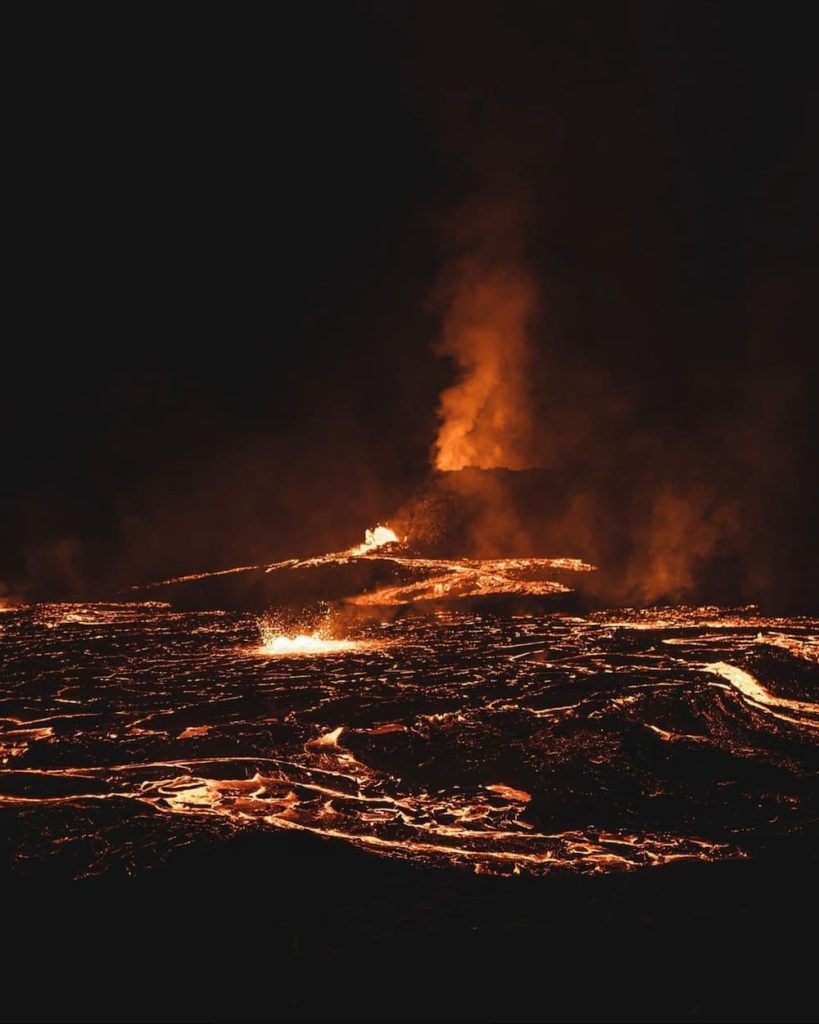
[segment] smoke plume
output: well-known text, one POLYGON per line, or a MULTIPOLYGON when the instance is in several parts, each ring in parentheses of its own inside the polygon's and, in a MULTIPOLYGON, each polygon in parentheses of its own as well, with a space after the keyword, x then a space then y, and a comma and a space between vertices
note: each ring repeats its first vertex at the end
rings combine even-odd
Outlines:
POLYGON ((458 375, 456 381, 441 394, 438 411, 440 423, 434 449, 434 463, 437 470, 452 471, 469 467, 521 469, 531 466, 532 405, 527 383, 527 370, 531 360, 529 326, 537 304, 537 292, 523 254, 523 211, 520 205, 507 202, 482 203, 464 208, 453 229, 458 253, 445 269, 433 303, 443 314, 443 331, 434 351, 454 361, 458 375))

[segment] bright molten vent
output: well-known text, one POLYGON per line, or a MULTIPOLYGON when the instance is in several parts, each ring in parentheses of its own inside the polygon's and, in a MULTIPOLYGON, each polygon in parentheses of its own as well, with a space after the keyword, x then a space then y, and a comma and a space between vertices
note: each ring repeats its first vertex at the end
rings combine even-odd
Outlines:
POLYGON ((355 546, 351 549, 349 553, 354 556, 366 555, 377 549, 381 548, 387 545, 398 543, 399 539, 395 532, 387 526, 378 525, 373 529, 367 529, 365 532, 365 540, 361 545, 355 546))
POLYGON ((259 621, 261 644, 253 650, 254 654, 269 657, 312 656, 332 655, 371 649, 374 644, 337 635, 326 606, 322 606, 321 618, 303 612, 297 618, 280 613, 270 613, 259 621))
POLYGON ((263 630, 263 641, 257 653, 273 656, 306 655, 332 654, 356 649, 357 645, 355 641, 326 639, 321 637, 318 632, 307 634, 302 633, 294 636, 288 636, 279 634, 265 635, 263 630))

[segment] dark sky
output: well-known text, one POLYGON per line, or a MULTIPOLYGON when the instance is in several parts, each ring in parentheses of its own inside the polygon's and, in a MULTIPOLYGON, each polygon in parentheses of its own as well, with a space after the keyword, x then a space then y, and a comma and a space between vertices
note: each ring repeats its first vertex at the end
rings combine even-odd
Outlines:
POLYGON ((542 553, 596 555, 645 541, 640 509, 664 495, 726 526, 731 554, 743 562, 742 587, 815 593, 816 342, 811 323, 817 172, 815 36, 802 5, 663 3, 343 3, 238 8, 131 4, 99 9, 40 9, 6 23, 15 62, 6 210, 15 223, 2 387, 4 454, 0 541, 0 579, 11 592, 87 593, 142 580, 341 546, 405 501, 428 476, 438 395, 452 370, 431 351, 439 325, 428 297, 449 257, 447 223, 475 197, 525 191, 531 215, 527 253, 543 299, 534 334, 542 462, 568 495, 543 542, 585 549, 542 553), (620 514, 625 501, 636 527, 609 544, 589 538, 620 514))

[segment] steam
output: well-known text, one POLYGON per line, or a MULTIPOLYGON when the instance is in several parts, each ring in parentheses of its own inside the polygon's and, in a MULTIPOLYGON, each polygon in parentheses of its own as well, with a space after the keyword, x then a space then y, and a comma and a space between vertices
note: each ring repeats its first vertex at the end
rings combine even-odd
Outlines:
POLYGON ((435 350, 438 355, 453 359, 459 373, 456 382, 441 394, 438 410, 440 423, 434 450, 435 469, 448 471, 471 467, 521 469, 531 466, 532 406, 526 375, 531 361, 529 325, 537 305, 537 292, 523 254, 524 214, 519 204, 493 202, 466 209, 453 233, 460 253, 449 263, 442 277, 436 304, 443 312, 443 331, 435 350))

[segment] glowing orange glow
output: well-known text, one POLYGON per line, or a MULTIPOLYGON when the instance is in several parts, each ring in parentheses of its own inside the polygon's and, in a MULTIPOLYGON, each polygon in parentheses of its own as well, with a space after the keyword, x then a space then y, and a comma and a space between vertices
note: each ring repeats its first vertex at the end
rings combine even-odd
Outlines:
POLYGON ((488 790, 514 802, 527 803, 532 799, 530 793, 502 784, 492 784, 485 787, 488 790))
POLYGON ((751 706, 769 713, 782 720, 813 729, 819 728, 819 716, 816 703, 789 699, 775 695, 760 684, 751 674, 735 665, 720 661, 704 665, 706 671, 726 679, 751 706), (791 712, 796 714, 782 714, 781 711, 791 712))
POLYGON ((308 749, 313 749, 330 748, 335 749, 339 746, 338 741, 343 731, 343 725, 335 729, 324 734, 310 741, 306 745, 308 749))
MULTIPOLYGON (((248 632, 261 625, 254 616, 220 612, 181 613, 155 602, 142 605, 45 605, 5 620, 1 628, 13 651, 66 651, 68 672, 51 699, 0 715, 0 806, 54 817, 55 844, 67 834, 94 837, 95 807, 145 806, 164 815, 221 819, 236 827, 294 830, 339 839, 380 855, 495 874, 622 871, 686 860, 712 861, 749 856, 756 837, 771 835, 784 801, 790 809, 782 836, 814 817, 802 774, 771 793, 769 764, 778 764, 787 736, 807 751, 819 735, 819 709, 814 690, 819 619, 763 617, 750 608, 668 607, 593 612, 582 615, 523 610, 507 615, 450 609, 359 624, 354 638, 334 632, 356 616, 286 624, 282 613, 262 624, 262 654, 306 656, 298 665, 249 660, 248 632), (756 787, 748 818, 722 825, 721 803, 700 800, 702 768, 733 785, 735 759, 748 766, 748 788, 756 787), (116 713, 89 705, 85 684, 73 681, 71 668, 90 664, 118 701, 116 713), (691 809, 676 824, 652 819, 648 802, 669 792, 691 809), (601 779, 625 810, 597 819, 588 795, 600 792, 601 779), (639 788, 616 789, 634 754, 647 782, 639 788), (128 653, 147 690, 134 687, 109 654, 128 653), (457 751, 468 771, 454 777, 436 770, 436 759, 449 765, 449 751, 457 751), (101 758, 70 761, 82 741, 92 754, 99 739, 101 758), (663 747, 684 752, 669 778, 663 747), (577 825, 575 805, 589 814, 589 824, 577 825), (112 643, 89 646, 89 632, 112 643), (339 653, 335 662, 310 656, 339 653)), ((490 562, 422 562, 432 581, 438 576, 505 575, 504 587, 538 570, 540 560, 513 559, 490 562)), ((395 574, 405 560, 385 556, 395 574)))
POLYGON ((272 613, 259 621, 261 640, 260 646, 254 649, 254 653, 263 656, 273 657, 331 655, 355 651, 369 650, 378 645, 373 642, 368 642, 335 636, 329 615, 325 615, 321 622, 317 625, 314 620, 309 626, 303 621, 294 626, 292 621, 286 625, 282 616, 272 613))
POLYGON ((365 540, 362 544, 352 548, 349 553, 355 556, 368 554, 372 551, 390 544, 399 543, 399 538, 392 529, 378 524, 374 529, 367 529, 365 532, 365 540))
POLYGON ((276 635, 266 639, 258 650, 260 654, 276 656, 285 655, 308 655, 337 653, 356 649, 357 645, 355 641, 324 639, 316 632, 310 634, 300 634, 293 636, 276 635))
POLYGON ((179 735, 178 739, 183 739, 198 738, 205 735, 209 732, 210 727, 206 725, 194 726, 184 729, 179 735))
POLYGON ((399 723, 385 723, 384 725, 376 726, 369 730, 371 736, 376 736, 404 732, 408 731, 406 726, 399 723))
MULTIPOLYGON (((595 566, 576 558, 441 559, 404 556, 392 553, 392 545, 400 541, 394 531, 384 526, 368 532, 365 543, 355 548, 304 559, 294 559, 236 571, 263 571, 267 574, 312 568, 335 566, 341 568, 351 559, 378 552, 379 559, 392 565, 400 582, 347 596, 346 603, 358 605, 396 605, 435 600, 495 596, 499 595, 541 597, 569 593, 572 588, 549 577, 554 573, 586 573, 595 571, 595 566)), ((320 653, 344 648, 327 646, 333 639, 320 630, 318 634, 300 624, 298 631, 265 626, 264 653, 320 653)), ((132 590, 150 590, 170 585, 226 575, 224 571, 166 580, 132 590)))
POLYGON ((535 285, 521 254, 521 240, 526 220, 525 211, 517 203, 483 203, 478 209, 466 211, 456 241, 467 254, 450 264, 439 293, 443 310, 443 330, 436 352, 454 360, 460 376, 440 397, 439 410, 440 426, 435 444, 435 467, 446 472, 467 467, 520 469, 532 466, 532 414, 528 382, 530 359, 529 325, 538 306, 535 285))
POLYGON ((577 559, 518 559, 452 560, 415 558, 411 559, 393 558, 395 565, 408 570, 423 571, 427 574, 420 580, 384 587, 349 598, 349 603, 359 605, 395 605, 454 598, 468 598, 507 595, 538 597, 568 593, 570 588, 557 581, 541 578, 552 570, 579 572, 593 572, 594 567, 577 559))

